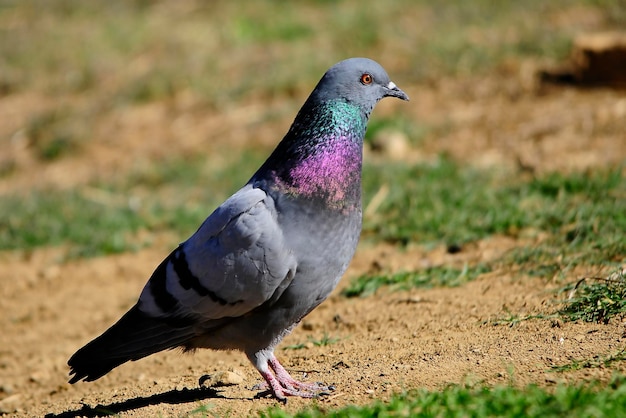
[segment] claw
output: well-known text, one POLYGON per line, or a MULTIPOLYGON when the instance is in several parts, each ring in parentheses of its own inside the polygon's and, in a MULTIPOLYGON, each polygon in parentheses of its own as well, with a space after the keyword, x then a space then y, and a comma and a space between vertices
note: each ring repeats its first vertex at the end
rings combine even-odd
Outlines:
POLYGON ((321 383, 310 383, 297 381, 289 374, 272 354, 267 361, 268 367, 263 370, 259 370, 265 381, 265 382, 256 385, 251 389, 256 390, 262 389, 263 391, 255 396, 255 398, 262 397, 268 394, 272 394, 276 399, 285 404, 288 396, 294 396, 306 398, 312 398, 330 395, 330 391, 336 390, 334 386, 326 386, 321 383))
POLYGON ((199 385, 199 387, 203 387, 203 385, 206 381, 210 379, 211 376, 207 374, 200 376, 198 383, 199 385))

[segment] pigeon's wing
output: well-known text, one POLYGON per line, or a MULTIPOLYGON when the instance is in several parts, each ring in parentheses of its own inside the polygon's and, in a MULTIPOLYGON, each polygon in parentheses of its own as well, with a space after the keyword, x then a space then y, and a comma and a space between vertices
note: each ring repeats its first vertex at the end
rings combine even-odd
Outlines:
POLYGON ((169 255, 155 271, 140 296, 139 309, 152 316, 175 320, 209 321, 224 318, 241 316, 283 292, 294 277, 297 265, 296 258, 286 246, 282 231, 277 222, 277 215, 272 198, 261 189, 247 185, 226 201, 207 218, 198 231, 169 255))

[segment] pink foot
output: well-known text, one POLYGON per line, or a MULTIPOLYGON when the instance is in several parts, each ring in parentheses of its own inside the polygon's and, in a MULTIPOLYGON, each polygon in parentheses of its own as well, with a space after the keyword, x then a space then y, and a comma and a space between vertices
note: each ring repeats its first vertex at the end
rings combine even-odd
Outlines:
MULTIPOLYGON (((312 398, 327 394, 335 388, 331 386, 325 386, 318 383, 308 383, 295 380, 284 368, 272 354, 268 361, 268 369, 260 371, 267 385, 266 387, 272 394, 276 398, 282 403, 286 403, 288 396, 296 396, 306 398, 312 398)), ((258 388, 262 388, 260 385, 258 388)))

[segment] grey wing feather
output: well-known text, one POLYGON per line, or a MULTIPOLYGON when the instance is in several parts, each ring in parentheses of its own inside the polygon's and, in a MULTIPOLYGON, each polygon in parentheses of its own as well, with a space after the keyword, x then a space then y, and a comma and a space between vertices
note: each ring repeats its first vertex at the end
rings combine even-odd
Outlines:
POLYGON ((240 316, 250 311, 284 290, 293 278, 297 264, 296 258, 286 245, 282 231, 277 222, 277 217, 272 198, 260 189, 247 185, 236 193, 210 215, 194 235, 181 245, 162 263, 144 289, 140 298, 140 309, 154 317, 185 317, 203 321, 240 316), (171 303, 159 303, 159 292, 166 293, 171 303))

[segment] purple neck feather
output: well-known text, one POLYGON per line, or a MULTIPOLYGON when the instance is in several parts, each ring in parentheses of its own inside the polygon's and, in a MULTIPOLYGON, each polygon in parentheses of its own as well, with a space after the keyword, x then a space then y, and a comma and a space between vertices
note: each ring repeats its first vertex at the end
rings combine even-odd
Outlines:
POLYGON ((301 110, 286 136, 256 175, 255 179, 267 182, 271 189, 293 197, 319 202, 329 208, 351 210, 361 206, 361 181, 362 147, 368 117, 359 107, 344 100, 334 100, 321 103, 306 103, 301 110))
POLYGON ((360 203, 360 189, 362 154, 360 143, 345 137, 341 137, 326 141, 314 152, 289 169, 287 178, 280 176, 275 178, 277 186, 285 192, 307 198, 318 198, 324 200, 332 207, 348 207, 360 203))

